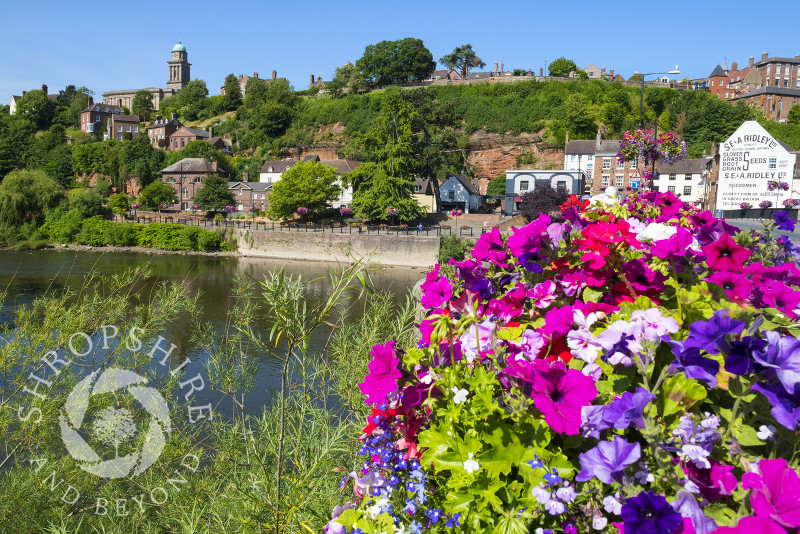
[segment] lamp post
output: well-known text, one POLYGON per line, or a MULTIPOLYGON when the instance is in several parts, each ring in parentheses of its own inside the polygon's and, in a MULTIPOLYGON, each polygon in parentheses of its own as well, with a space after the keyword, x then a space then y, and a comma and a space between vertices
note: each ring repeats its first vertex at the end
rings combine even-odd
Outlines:
POLYGON ((680 72, 677 65, 676 65, 675 69, 667 72, 659 72, 645 73, 641 74, 641 85, 640 102, 639 125, 640 130, 643 126, 642 115, 643 109, 643 105, 644 85, 645 77, 651 75, 674 74, 680 74, 680 72))

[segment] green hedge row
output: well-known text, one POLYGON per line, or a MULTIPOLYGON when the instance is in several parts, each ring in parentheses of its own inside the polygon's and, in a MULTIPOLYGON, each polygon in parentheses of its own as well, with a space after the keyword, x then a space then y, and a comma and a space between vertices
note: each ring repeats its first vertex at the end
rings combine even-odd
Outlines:
POLYGON ((199 251, 223 251, 233 249, 225 239, 223 230, 210 231, 201 228, 177 224, 153 223, 146 225, 127 223, 118 223, 106 220, 99 216, 93 217, 80 221, 68 213, 57 220, 49 221, 42 226, 42 231, 53 240, 66 243, 70 242, 94 246, 137 246, 174 251, 178 250, 199 251))

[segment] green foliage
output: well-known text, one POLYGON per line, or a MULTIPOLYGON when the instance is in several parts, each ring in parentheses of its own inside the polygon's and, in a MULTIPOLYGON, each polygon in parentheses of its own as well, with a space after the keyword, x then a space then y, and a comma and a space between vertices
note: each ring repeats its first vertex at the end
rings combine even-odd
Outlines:
POLYGON ((45 129, 49 127, 55 114, 56 103, 48 98, 46 94, 40 90, 31 90, 24 95, 17 104, 16 113, 35 124, 40 129, 45 129))
POLYGON ((567 98, 566 105, 566 125, 572 135, 573 131, 577 139, 591 138, 597 130, 589 99, 583 93, 573 93, 567 98))
POLYGON ((435 64, 431 53, 424 45, 422 40, 413 38, 407 38, 397 41, 382 41, 376 44, 367 46, 361 58, 356 61, 356 67, 360 72, 362 78, 378 86, 401 83, 409 81, 422 80, 428 77, 435 68, 435 64))
POLYGON ((337 68, 331 81, 325 87, 334 97, 338 97, 342 95, 344 90, 349 94, 357 94, 366 92, 369 88, 367 83, 356 66, 349 62, 337 68))
MULTIPOLYGON (((160 180, 160 173, 165 155, 163 151, 152 147, 147 135, 141 135, 134 139, 123 141, 119 147, 117 176, 123 181, 130 177, 135 177, 140 186, 146 186, 152 182, 160 180)), ((122 189, 121 184, 116 181, 114 183, 118 189, 122 189)))
POLYGON ((449 68, 458 70, 461 74, 462 78, 465 78, 471 69, 475 67, 483 68, 485 64, 477 55, 472 48, 472 44, 468 44, 456 47, 453 51, 439 59, 439 63, 445 65, 449 68))
POLYGON ((111 186, 107 180, 102 177, 98 177, 94 189, 101 198, 106 198, 110 195, 111 191, 111 186))
POLYGON ((91 189, 75 189, 70 192, 69 199, 69 208, 75 210, 80 214, 81 218, 89 218, 101 214, 103 207, 103 201, 101 196, 95 191, 91 189))
POLYGON ((130 200, 127 194, 122 193, 118 193, 111 197, 108 201, 108 206, 114 213, 122 215, 127 212, 130 208, 130 200))
POLYGON ((206 83, 202 80, 198 79, 194 79, 187 83, 187 85, 176 94, 165 98, 160 103, 159 110, 162 115, 168 115, 174 112, 180 117, 186 120, 196 120, 199 118, 205 118, 216 115, 218 110, 214 110, 214 101, 207 98, 208 90, 206 83))
POLYGON ((0 226, 19 226, 27 222, 41 220, 45 214, 46 210, 53 208, 64 199, 64 190, 60 185, 40 170, 29 171, 25 170, 19 170, 10 172, 0 183, 0 226))
POLYGON ((147 89, 140 89, 135 94, 132 103, 132 110, 133 114, 138 115, 142 121, 149 121, 152 112, 154 108, 153 103, 153 95, 147 89))
POLYGON ((321 213, 328 207, 329 203, 338 197, 341 192, 341 188, 337 183, 335 168, 314 161, 299 163, 283 173, 281 179, 273 185, 272 192, 269 197, 270 206, 267 215, 272 218, 288 218, 294 216, 298 207, 307 207, 311 216, 321 213))
POLYGON ((390 217, 387 212, 391 208, 398 209, 399 213, 395 218, 400 221, 408 221, 423 215, 423 211, 418 202, 412 196, 414 182, 409 178, 401 176, 393 176, 388 174, 381 164, 367 163, 356 169, 347 179, 354 183, 353 201, 352 206, 356 214, 367 219, 387 221, 390 217))
POLYGON ((161 204, 166 204, 171 205, 177 202, 176 194, 173 187, 160 181, 155 181, 143 188, 138 199, 142 209, 151 210, 157 210, 161 204))
POLYGON ((492 195, 501 196, 505 195, 506 191, 506 174, 500 174, 489 182, 487 186, 486 193, 488 195, 492 195))
POLYGON ((467 253, 472 250, 475 244, 473 240, 461 238, 455 235, 441 236, 438 257, 438 263, 446 266, 451 258, 457 261, 463 261, 466 257, 467 253))
POLYGON ((235 75, 232 73, 226 76, 224 86, 224 94, 222 100, 222 108, 226 111, 231 111, 237 109, 242 103, 242 95, 238 80, 235 75))
POLYGON ((550 76, 559 77, 567 77, 569 73, 578 70, 577 65, 571 60, 564 57, 560 57, 552 61, 548 66, 548 71, 550 76))
POLYGON ((226 180, 217 175, 209 175, 203 179, 203 187, 196 192, 194 197, 194 201, 202 210, 209 211, 222 211, 226 206, 234 204, 234 198, 226 180))
POLYGON ((800 105, 796 104, 792 106, 786 117, 787 122, 794 124, 800 124, 800 105))

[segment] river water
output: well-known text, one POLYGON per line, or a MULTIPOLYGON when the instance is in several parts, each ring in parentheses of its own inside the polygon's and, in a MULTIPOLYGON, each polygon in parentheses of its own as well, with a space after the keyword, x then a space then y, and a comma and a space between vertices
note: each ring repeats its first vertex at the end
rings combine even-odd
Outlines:
MULTIPOLYGON (((0 291, 7 290, 6 300, 0 310, 0 323, 13 323, 15 309, 49 292, 57 292, 69 287, 79 287, 83 284, 85 275, 91 271, 108 276, 122 273, 132 267, 147 266, 154 278, 153 283, 162 281, 183 282, 192 294, 198 294, 198 303, 206 319, 220 329, 225 326, 227 309, 234 304, 233 290, 235 277, 242 274, 260 282, 268 272, 284 268, 288 274, 299 275, 312 280, 309 298, 313 300, 328 297, 331 287, 326 275, 341 268, 333 263, 289 261, 231 256, 156 254, 62 250, 44 250, 40 251, 0 251, 0 291)), ((423 269, 399 267, 383 268, 369 271, 376 290, 392 292, 399 300, 424 276, 423 269)), ((254 397, 261 401, 249 405, 248 412, 257 413, 269 402, 270 392, 279 386, 280 361, 268 355, 259 356, 259 370, 255 378, 254 397)), ((169 326, 165 338, 179 346, 179 351, 195 360, 203 353, 192 349, 189 337, 187 319, 176 318, 169 326)), ((330 332, 329 327, 322 326, 311 341, 313 350, 321 350, 330 332)), ((361 311, 359 306, 347 307, 345 318, 354 319, 361 311)), ((268 317, 263 317, 260 331, 265 334, 270 326, 268 317)))

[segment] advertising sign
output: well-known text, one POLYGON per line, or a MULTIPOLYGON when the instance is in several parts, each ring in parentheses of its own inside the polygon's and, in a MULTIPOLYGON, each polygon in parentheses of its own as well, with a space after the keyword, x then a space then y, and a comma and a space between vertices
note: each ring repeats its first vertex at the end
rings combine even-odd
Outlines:
POLYGON ((720 150, 720 164, 716 203, 716 210, 731 210, 740 209, 740 204, 746 202, 757 208, 765 201, 771 202, 771 207, 781 208, 783 200, 791 198, 792 180, 795 162, 795 156, 787 151, 762 127, 756 121, 749 121, 742 124, 732 136, 723 143, 720 150))

